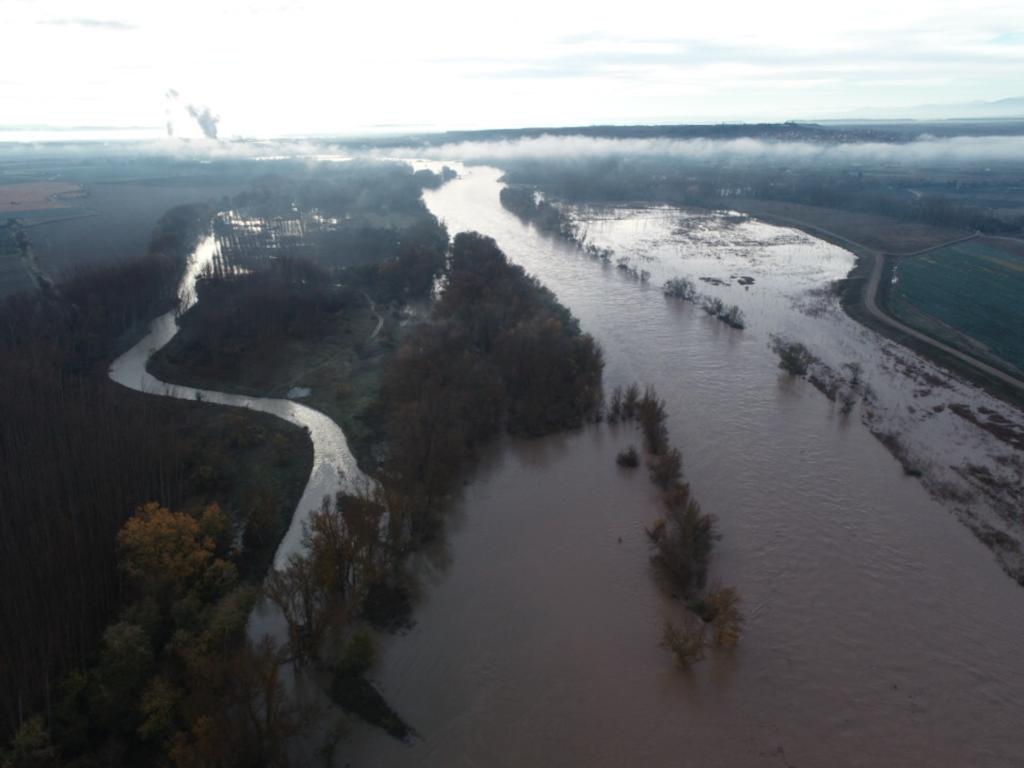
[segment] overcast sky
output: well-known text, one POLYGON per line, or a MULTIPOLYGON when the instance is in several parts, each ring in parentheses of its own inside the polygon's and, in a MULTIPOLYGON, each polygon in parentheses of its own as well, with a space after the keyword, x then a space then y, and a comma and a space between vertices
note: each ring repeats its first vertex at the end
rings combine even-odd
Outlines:
POLYGON ((892 107, 1024 96, 1024 0, 992 1, 905 0, 705 2, 626 0, 614 3, 517 0, 513 2, 303 2, 196 0, 0 0, 0 124, 163 126, 170 105, 180 133, 196 130, 182 114, 186 103, 208 106, 220 117, 221 136, 359 132, 363 130, 812 118, 836 115, 864 107, 892 107), (170 88, 182 95, 177 105, 166 98, 170 88))

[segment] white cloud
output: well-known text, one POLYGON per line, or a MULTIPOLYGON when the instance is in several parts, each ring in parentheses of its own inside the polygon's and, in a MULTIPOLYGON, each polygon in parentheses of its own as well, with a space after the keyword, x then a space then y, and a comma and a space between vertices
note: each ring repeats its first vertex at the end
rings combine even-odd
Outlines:
POLYGON ((111 124, 161 124, 164 91, 180 87, 223 116, 222 133, 254 135, 355 130, 379 123, 411 123, 450 127, 510 126, 709 119, 775 119, 835 112, 863 106, 966 101, 1019 95, 1024 79, 1024 6, 1017 1, 872 0, 843 4, 807 0, 688 3, 654 1, 566 3, 532 0, 502 6, 466 0, 429 3, 365 3, 183 0, 163 4, 121 0, 93 0, 84 14, 80 0, 52 0, 47 3, 2 1, 5 31, 0 66, 18 82, 0 85, 1 120, 6 123, 111 124))

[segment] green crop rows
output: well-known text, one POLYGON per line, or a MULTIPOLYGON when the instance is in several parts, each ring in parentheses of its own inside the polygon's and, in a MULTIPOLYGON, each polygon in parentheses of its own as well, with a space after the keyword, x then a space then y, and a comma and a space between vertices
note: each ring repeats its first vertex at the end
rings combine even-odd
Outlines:
POLYGON ((1024 258, 988 242, 970 241, 898 261, 895 270, 897 280, 888 293, 888 308, 900 320, 969 352, 1006 367, 1024 370, 1024 258))

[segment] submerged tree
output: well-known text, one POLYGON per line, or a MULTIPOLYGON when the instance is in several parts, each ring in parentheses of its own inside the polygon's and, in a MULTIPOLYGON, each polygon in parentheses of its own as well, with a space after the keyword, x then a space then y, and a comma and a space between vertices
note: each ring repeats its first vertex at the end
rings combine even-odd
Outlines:
POLYGON ((736 305, 731 305, 722 312, 719 316, 722 321, 734 328, 742 330, 745 326, 745 316, 741 309, 736 305))
POLYGON ((616 423, 623 418, 623 390, 621 386, 616 386, 612 391, 611 397, 608 405, 607 416, 609 423, 616 423))
POLYGON ((704 598, 704 604, 712 616, 711 622, 714 644, 720 647, 732 647, 737 644, 741 635, 744 618, 739 608, 741 600, 738 590, 733 586, 715 588, 704 598))
POLYGON ((675 657, 677 665, 683 668, 688 668, 695 662, 704 659, 705 639, 705 628, 703 623, 686 614, 681 624, 677 626, 670 620, 666 620, 663 631, 662 646, 670 650, 675 657))
POLYGON ((624 391, 622 401, 622 419, 627 420, 635 418, 637 414, 637 407, 640 396, 639 386, 635 383, 631 383, 624 391))
POLYGON ((714 537, 713 517, 702 512, 698 503, 690 498, 682 509, 675 507, 668 509, 666 518, 649 533, 656 550, 652 560, 660 576, 676 595, 686 596, 693 590, 703 588, 707 578, 707 570, 714 537))
POLYGON ((714 297, 705 297, 701 308, 709 315, 717 317, 723 313, 724 309, 724 304, 721 299, 714 297))
POLYGON ((649 463, 650 475, 653 482, 665 491, 669 490, 673 484, 679 481, 682 475, 682 457, 678 449, 673 447, 667 450, 664 454, 653 457, 649 463))
POLYGON ((620 466, 628 468, 636 468, 639 464, 640 458, 635 446, 631 445, 629 447, 619 452, 616 458, 616 462, 620 466))
POLYGON ((274 569, 266 580, 265 589, 268 598, 280 608, 288 626, 289 648, 296 661, 300 663, 317 658, 323 638, 333 615, 332 611, 338 600, 321 580, 310 558, 294 552, 289 558, 285 569, 274 569))
POLYGON ((794 376, 801 376, 806 374, 810 365, 815 359, 806 346, 800 342, 790 341, 777 336, 772 336, 771 347, 779 357, 779 368, 794 376))
POLYGON ((665 453, 668 449, 668 433, 666 423, 667 415, 664 401, 659 398, 653 386, 647 386, 642 397, 636 403, 635 412, 645 438, 646 447, 649 453, 657 455, 665 453))
POLYGON ((665 296, 686 301, 695 301, 698 297, 698 293, 695 285, 689 278, 674 278, 667 281, 663 287, 663 292, 665 296))

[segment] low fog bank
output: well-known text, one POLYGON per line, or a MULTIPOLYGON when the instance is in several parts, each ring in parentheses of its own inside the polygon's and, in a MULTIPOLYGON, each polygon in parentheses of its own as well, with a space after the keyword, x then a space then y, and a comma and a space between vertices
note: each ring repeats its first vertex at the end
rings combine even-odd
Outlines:
POLYGON ((878 165, 928 166, 957 164, 1024 163, 1024 135, 985 135, 939 136, 923 134, 909 141, 857 140, 856 133, 837 133, 834 141, 816 135, 815 140, 791 140, 753 137, 718 138, 626 137, 591 136, 559 132, 499 139, 445 141, 445 135, 409 137, 408 142, 394 141, 324 139, 234 140, 165 138, 152 140, 41 142, 0 142, 0 161, 25 158, 89 156, 96 157, 146 156, 185 159, 336 160, 348 157, 393 158, 398 157, 498 164, 555 159, 666 158, 678 163, 750 165, 764 164, 853 166, 878 165))
POLYGON ((800 141, 775 141, 752 138, 722 139, 622 139, 570 136, 543 135, 535 137, 495 141, 465 141, 428 147, 388 148, 387 154, 416 156, 428 159, 502 163, 521 160, 567 159, 574 158, 587 159, 617 157, 662 157, 685 161, 721 163, 769 163, 851 165, 876 164, 930 165, 951 163, 1024 162, 1024 136, 1013 135, 936 137, 925 134, 910 142, 873 142, 823 143, 800 141))

